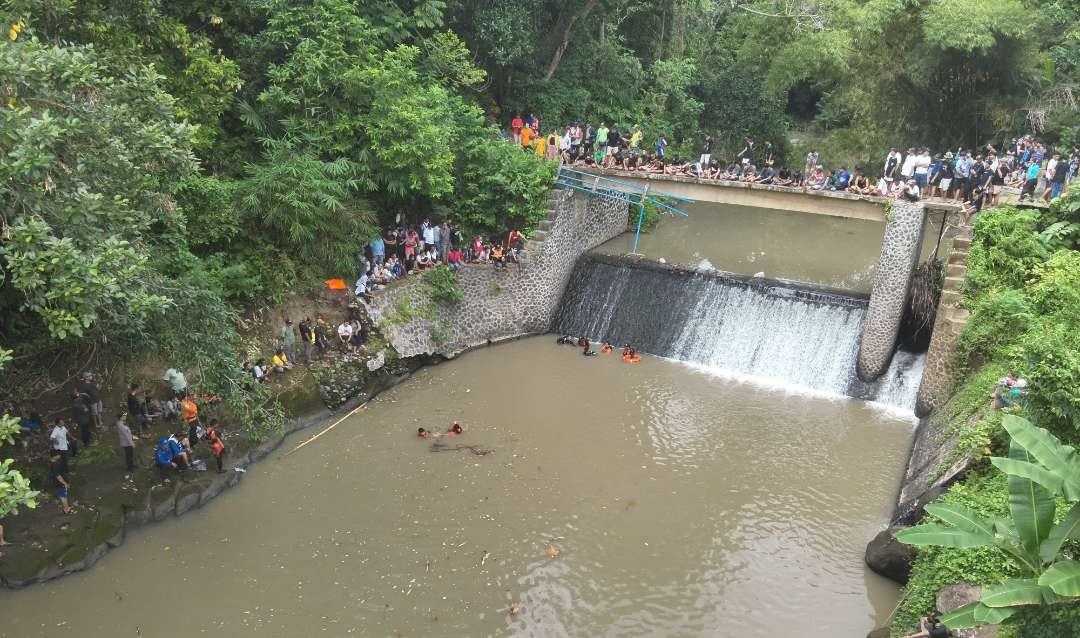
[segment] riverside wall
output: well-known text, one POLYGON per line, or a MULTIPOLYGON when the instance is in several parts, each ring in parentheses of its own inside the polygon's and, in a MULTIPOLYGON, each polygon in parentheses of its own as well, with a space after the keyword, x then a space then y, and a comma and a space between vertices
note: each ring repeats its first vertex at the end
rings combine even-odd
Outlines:
POLYGON ((521 263, 500 269, 488 264, 465 265, 457 274, 458 287, 465 297, 460 304, 442 305, 429 301, 422 277, 411 277, 377 293, 368 313, 401 357, 436 355, 449 358, 475 347, 548 330, 577 259, 588 250, 619 235, 627 229, 629 209, 626 203, 581 192, 557 189, 550 195, 548 215, 527 243, 521 263))

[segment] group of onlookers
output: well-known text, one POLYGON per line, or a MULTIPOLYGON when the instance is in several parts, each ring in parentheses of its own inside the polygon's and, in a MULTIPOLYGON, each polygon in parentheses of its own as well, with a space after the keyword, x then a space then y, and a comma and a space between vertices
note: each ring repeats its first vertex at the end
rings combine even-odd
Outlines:
POLYGON ((1029 134, 980 149, 966 149, 932 154, 928 148, 910 148, 904 153, 893 147, 886 156, 880 171, 866 167, 825 169, 816 148, 809 151, 800 170, 781 162, 771 141, 760 146, 750 137, 746 137, 742 148, 729 162, 713 156, 714 140, 708 132, 701 137, 700 153, 696 158, 668 157, 666 136, 661 132, 648 144, 639 124, 623 132, 605 122, 594 128, 590 123, 573 122, 561 131, 553 129, 546 137, 540 133, 539 120, 532 114, 524 120, 516 115, 511 125, 514 140, 526 150, 571 166, 690 176, 702 179, 800 188, 806 192, 841 191, 857 194, 913 200, 932 198, 953 199, 970 212, 997 205, 1000 193, 1007 187, 1021 189, 1020 199, 1041 197, 1046 202, 1058 197, 1076 176, 1080 162, 1080 148, 1053 151, 1029 134))
POLYGON ((360 260, 354 292, 356 296, 370 302, 373 293, 400 279, 444 264, 455 272, 466 264, 491 264, 495 267, 505 267, 508 262, 516 262, 525 248, 525 235, 516 229, 509 233, 505 241, 496 241, 478 234, 467 242, 459 225, 445 220, 440 224, 425 220, 419 226, 403 225, 389 229, 366 245, 360 260))
MULTIPOLYGON (((194 451, 199 441, 206 441, 210 451, 216 459, 218 471, 223 472, 224 443, 216 418, 205 428, 199 417, 199 401, 213 403, 217 397, 209 396, 197 397, 188 387, 182 373, 170 368, 163 380, 168 381, 170 389, 163 400, 158 400, 150 390, 141 390, 138 382, 129 385, 125 403, 118 405, 113 423, 124 458, 124 467, 130 473, 137 469, 136 442, 142 439, 152 439, 159 424, 165 424, 165 435, 160 436, 153 452, 152 461, 165 481, 171 470, 183 471, 191 467, 204 470, 206 465, 194 460, 194 451)), ((46 429, 43 417, 35 411, 21 418, 22 434, 30 436, 46 431, 49 451, 47 480, 50 488, 55 489, 60 509, 66 515, 74 512, 70 499, 72 472, 69 462, 94 444, 98 434, 104 427, 102 416, 104 412, 101 383, 94 372, 86 371, 79 375, 72 391, 68 416, 57 416, 46 429)))

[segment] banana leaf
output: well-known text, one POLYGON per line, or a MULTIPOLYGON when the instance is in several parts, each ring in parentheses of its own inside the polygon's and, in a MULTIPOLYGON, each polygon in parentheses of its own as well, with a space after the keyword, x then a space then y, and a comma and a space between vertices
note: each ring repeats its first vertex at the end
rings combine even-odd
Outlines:
MULTIPOLYGON (((1037 555, 1041 543, 1049 536, 1053 523, 1056 510, 1056 502, 1054 496, 1047 490, 1032 480, 1014 475, 1008 475, 1008 482, 1010 511, 1015 522, 1022 546, 1030 555, 1037 555)), ((1009 453, 1010 459, 1030 463, 1033 459, 1032 454, 1014 440, 1010 446, 1009 453)))
POLYGON ((1056 594, 1067 597, 1080 597, 1080 562, 1072 560, 1058 562, 1051 566, 1039 579, 1039 584, 1049 588, 1056 594))
POLYGON ((995 538, 991 535, 971 532, 938 524, 924 524, 902 530, 895 534, 895 538, 902 543, 918 546, 937 546, 957 548, 969 548, 995 545, 995 538))
POLYGON ((941 519, 945 522, 965 531, 994 537, 994 527, 991 521, 983 517, 973 510, 964 506, 957 504, 936 503, 925 506, 925 511, 941 519))
POLYGON ((984 587, 980 602, 989 607, 1007 607, 1021 605, 1037 605, 1043 602, 1044 587, 1035 579, 1010 579, 998 585, 984 587))
POLYGON ((1055 526, 1040 546, 1039 553, 1043 563, 1051 563, 1056 559, 1064 543, 1068 540, 1080 540, 1080 503, 1076 503, 1069 511, 1064 519, 1055 526))

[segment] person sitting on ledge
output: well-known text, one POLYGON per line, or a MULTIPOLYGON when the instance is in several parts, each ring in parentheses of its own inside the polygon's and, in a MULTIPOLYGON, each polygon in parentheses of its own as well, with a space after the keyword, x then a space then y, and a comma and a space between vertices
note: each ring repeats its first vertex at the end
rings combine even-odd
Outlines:
POLYGON ((788 186, 792 185, 793 181, 791 172, 787 166, 783 165, 776 176, 773 180, 773 185, 780 186, 788 186))

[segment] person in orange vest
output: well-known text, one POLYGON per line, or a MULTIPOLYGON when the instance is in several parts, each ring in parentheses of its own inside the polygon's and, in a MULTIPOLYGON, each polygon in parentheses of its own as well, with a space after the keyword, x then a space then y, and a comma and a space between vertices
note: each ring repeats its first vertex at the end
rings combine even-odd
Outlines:
POLYGON ((198 410, 198 406, 189 394, 184 397, 180 404, 180 411, 185 423, 189 426, 199 424, 198 410))
POLYGON ((206 433, 205 437, 209 444, 211 450, 215 457, 218 473, 223 473, 223 456, 226 450, 218 430, 217 419, 212 419, 206 433))

